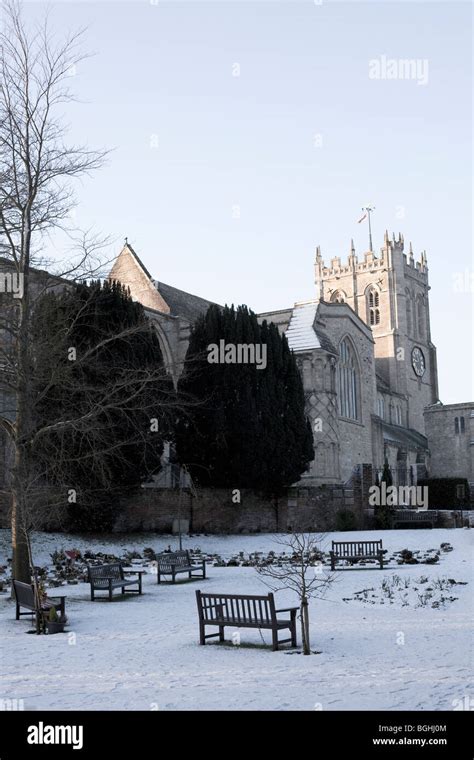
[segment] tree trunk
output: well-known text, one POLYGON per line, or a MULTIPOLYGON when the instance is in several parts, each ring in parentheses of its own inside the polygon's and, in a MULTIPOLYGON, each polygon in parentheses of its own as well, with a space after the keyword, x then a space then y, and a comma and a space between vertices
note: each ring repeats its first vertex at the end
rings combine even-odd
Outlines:
POLYGON ((22 233, 20 274, 23 278, 23 295, 19 302, 19 324, 16 349, 17 369, 15 436, 14 442, 15 450, 12 491, 12 578, 27 583, 31 583, 29 555, 26 534, 29 529, 25 489, 29 477, 27 457, 28 436, 31 432, 30 417, 30 365, 29 342, 30 314, 29 277, 31 237, 31 200, 23 216, 23 229, 22 233))
POLYGON ((28 478, 27 453, 25 445, 21 440, 21 432, 27 428, 23 414, 24 403, 22 398, 17 396, 18 402, 18 416, 16 422, 16 430, 15 453, 12 488, 12 517, 11 521, 12 537, 12 578, 27 583, 31 583, 30 560, 26 535, 29 529, 28 505, 26 503, 27 494, 24 489, 28 478))
POLYGON ((31 583, 31 576, 30 555, 27 538, 28 521, 27 510, 28 506, 25 502, 26 496, 24 489, 24 480, 27 476, 26 457, 25 448, 15 440, 16 447, 15 454, 12 487, 12 513, 11 518, 12 540, 12 578, 25 583, 31 583))
MULTIPOLYGON (((25 583, 31 583, 30 566, 28 552, 28 548, 24 533, 21 528, 22 517, 21 516, 22 511, 21 496, 13 486, 12 503, 12 515, 11 519, 12 537, 12 577, 15 579, 25 583)), ((12 588, 12 597, 13 595, 13 586, 12 588)))
POLYGON ((301 616, 301 628, 303 651, 303 655, 310 655, 311 653, 310 647, 309 624, 308 601, 307 597, 303 595, 301 602, 300 610, 301 616))

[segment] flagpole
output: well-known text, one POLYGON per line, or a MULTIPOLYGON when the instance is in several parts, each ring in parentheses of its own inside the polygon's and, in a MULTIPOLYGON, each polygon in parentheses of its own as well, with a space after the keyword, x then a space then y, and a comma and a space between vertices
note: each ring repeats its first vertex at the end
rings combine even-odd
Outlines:
POLYGON ((368 217, 369 237, 369 248, 370 252, 373 252, 372 234, 371 225, 371 214, 375 208, 375 206, 367 206, 362 208, 362 210, 366 212, 368 217))
POLYGON ((369 249, 372 253, 373 251, 372 237, 371 224, 371 212, 372 210, 369 206, 367 210, 368 212, 368 217, 369 237, 369 249))

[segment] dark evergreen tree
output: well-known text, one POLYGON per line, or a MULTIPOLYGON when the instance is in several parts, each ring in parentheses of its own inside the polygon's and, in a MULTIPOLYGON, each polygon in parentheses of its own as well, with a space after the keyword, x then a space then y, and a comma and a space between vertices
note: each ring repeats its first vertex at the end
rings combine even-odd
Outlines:
POLYGON ((381 482, 385 482, 387 486, 387 487, 392 486, 393 483, 393 479, 390 467, 388 461, 387 457, 385 457, 383 469, 381 478, 381 482))
POLYGON ((285 336, 280 335, 274 323, 260 325, 255 314, 245 306, 220 308, 212 305, 205 315, 197 321, 191 335, 183 373, 178 386, 179 395, 194 399, 195 405, 179 417, 176 429, 177 460, 189 467, 195 482, 216 487, 251 488, 277 497, 288 486, 298 480, 314 457, 313 438, 310 424, 305 414, 305 401, 301 379, 294 356, 290 350, 285 336), (226 345, 266 345, 266 367, 259 369, 256 363, 209 363, 209 345, 220 345, 221 340, 226 345))
POLYGON ((133 493, 147 476, 159 470, 164 438, 169 438, 171 425, 169 413, 173 408, 174 392, 171 380, 165 371, 158 339, 140 304, 136 303, 119 283, 80 284, 60 293, 50 293, 41 300, 35 316, 35 341, 37 346, 35 372, 37 400, 34 411, 38 428, 47 425, 33 452, 39 474, 51 486, 54 497, 67 506, 65 527, 80 530, 106 530, 112 527, 121 499, 133 493), (77 492, 77 501, 68 505, 66 496, 69 490, 77 492), (72 427, 62 423, 72 418, 78 422, 72 427))
MULTIPOLYGON (((392 529, 393 521, 394 508, 385 503, 378 506, 375 510, 375 519, 376 527, 382 529, 392 529)), ((385 458, 382 474, 380 479, 381 483, 385 483, 388 489, 393 483, 393 479, 390 467, 387 458, 385 458)))

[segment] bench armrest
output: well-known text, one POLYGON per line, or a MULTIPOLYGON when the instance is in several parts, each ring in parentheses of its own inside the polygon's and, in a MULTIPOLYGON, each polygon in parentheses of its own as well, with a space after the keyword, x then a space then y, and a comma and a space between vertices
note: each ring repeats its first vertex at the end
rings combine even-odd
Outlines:
POLYGON ((293 607, 278 609, 275 610, 276 613, 283 612, 288 612, 297 611, 301 608, 297 607, 299 606, 295 606, 293 607))

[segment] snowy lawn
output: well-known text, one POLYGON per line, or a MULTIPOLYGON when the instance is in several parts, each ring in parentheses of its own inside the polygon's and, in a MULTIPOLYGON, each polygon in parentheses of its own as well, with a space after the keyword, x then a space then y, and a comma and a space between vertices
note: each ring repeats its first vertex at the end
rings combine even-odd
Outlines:
MULTIPOLYGON (((441 554, 437 565, 393 565, 383 570, 374 567, 339 571, 326 599, 310 601, 312 649, 321 653, 307 657, 287 650, 271 652, 269 631, 241 630, 241 646, 231 644, 233 629, 226 628, 227 643, 199 646, 195 590, 248 594, 268 592, 253 567, 208 567, 209 579, 157 586, 155 574, 144 575, 144 596, 131 595, 91 603, 88 584, 61 587, 56 593, 67 595, 68 633, 42 637, 25 634, 31 628, 30 617, 14 620, 14 605, 4 593, 0 598, 2 676, 0 699, 23 699, 25 709, 134 710, 218 709, 289 710, 449 710, 466 697, 472 697, 472 544, 473 530, 434 530, 330 534, 325 537, 326 550, 332 540, 370 539, 383 538, 384 547, 391 551, 439 549, 442 542, 450 542, 454 551, 441 554), (434 583, 439 577, 468 583, 454 586, 446 595, 458 598, 439 608, 415 605, 416 593, 404 607, 402 594, 386 597, 381 590, 382 581, 397 575, 413 584, 422 576, 429 579, 423 585, 434 583), (364 589, 371 589, 364 604, 353 596, 364 589)), ((35 535, 35 561, 40 565, 50 562, 49 553, 60 548, 114 552, 151 546, 158 552, 177 539, 149 534, 116 537, 100 541, 55 534, 35 535)), ((226 559, 239 552, 280 550, 273 535, 184 537, 184 547, 219 553, 226 559)), ((8 531, 1 531, 0 564, 5 564, 10 552, 8 531)), ((276 595, 277 608, 297 604, 293 594, 281 591, 276 595)))

